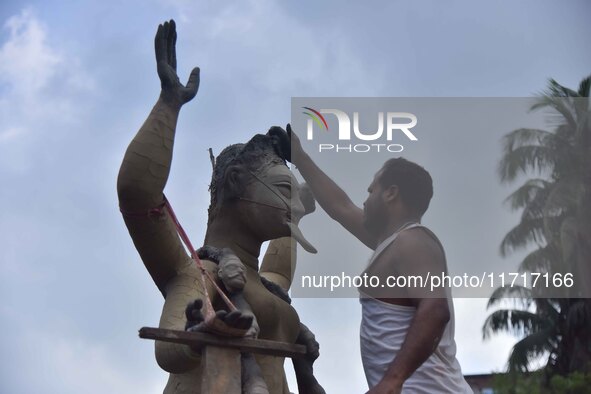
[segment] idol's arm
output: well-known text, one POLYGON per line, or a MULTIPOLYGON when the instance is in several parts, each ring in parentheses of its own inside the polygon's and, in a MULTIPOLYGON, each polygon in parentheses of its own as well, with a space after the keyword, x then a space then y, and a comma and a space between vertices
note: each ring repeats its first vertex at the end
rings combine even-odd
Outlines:
POLYGON ((170 171, 177 120, 181 106, 195 96, 199 83, 199 69, 194 69, 186 87, 181 85, 176 74, 176 56, 174 46, 176 39, 176 33, 174 21, 159 26, 155 39, 156 56, 162 89, 158 100, 148 117, 130 144, 125 154, 118 177, 117 186, 120 208, 132 239, 145 265, 158 287, 165 296, 165 285, 187 261, 187 256, 178 237, 174 226, 163 206, 163 193, 170 171))
MULTIPOLYGON (((184 330, 186 321, 184 311, 188 303, 196 298, 203 297, 202 287, 198 279, 189 277, 186 273, 192 262, 183 247, 171 217, 163 205, 164 199, 163 193, 170 171, 177 120, 181 106, 195 96, 199 83, 199 69, 194 69, 186 87, 181 85, 176 74, 176 59, 175 48, 176 34, 175 23, 171 21, 159 26, 155 39, 155 45, 157 64, 162 90, 159 98, 148 117, 130 144, 125 154, 118 177, 117 186, 120 208, 132 239, 148 271, 165 298, 165 302, 160 322, 160 328, 184 330)), ((185 371, 195 367, 199 359, 191 352, 189 346, 156 341, 156 357, 159 364, 166 370, 172 372, 185 371)))

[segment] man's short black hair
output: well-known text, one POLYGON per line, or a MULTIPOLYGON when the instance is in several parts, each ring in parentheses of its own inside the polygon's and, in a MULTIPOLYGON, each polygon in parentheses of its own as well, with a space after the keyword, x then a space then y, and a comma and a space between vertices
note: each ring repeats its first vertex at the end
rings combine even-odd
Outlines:
POLYGON ((398 186, 401 197, 406 206, 421 216, 426 212, 433 194, 433 185, 431 176, 424 168, 415 163, 402 158, 393 158, 385 162, 378 180, 381 186, 384 188, 394 185, 398 186))

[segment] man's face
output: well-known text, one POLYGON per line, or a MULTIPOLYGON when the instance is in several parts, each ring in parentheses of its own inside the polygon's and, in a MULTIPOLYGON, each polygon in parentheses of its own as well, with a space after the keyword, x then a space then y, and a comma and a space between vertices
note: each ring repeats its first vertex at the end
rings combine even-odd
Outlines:
POLYGON ((363 205, 364 209, 364 226, 372 235, 380 235, 386 226, 387 224, 387 215, 386 206, 383 197, 383 189, 379 181, 382 172, 381 170, 377 172, 368 188, 369 195, 363 205))

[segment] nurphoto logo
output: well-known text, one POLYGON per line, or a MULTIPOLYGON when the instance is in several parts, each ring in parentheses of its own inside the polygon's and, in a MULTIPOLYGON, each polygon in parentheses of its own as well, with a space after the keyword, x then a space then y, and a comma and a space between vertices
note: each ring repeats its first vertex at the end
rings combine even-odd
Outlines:
POLYGON ((314 140, 314 128, 323 132, 330 132, 329 125, 324 115, 335 115, 337 122, 337 133, 338 143, 319 143, 319 152, 325 152, 330 151, 337 152, 361 153, 387 151, 393 153, 403 152, 403 145, 396 143, 391 143, 395 136, 403 135, 411 141, 418 141, 418 138, 410 130, 417 125, 417 118, 414 114, 406 112, 377 112, 377 130, 360 130, 360 112, 352 112, 352 128, 350 116, 344 111, 337 109, 323 109, 317 110, 310 107, 301 107, 306 111, 302 113, 308 116, 306 138, 310 141, 314 140), (374 143, 354 143, 344 144, 339 142, 352 141, 371 141, 374 143), (377 141, 385 141, 380 143, 377 141))

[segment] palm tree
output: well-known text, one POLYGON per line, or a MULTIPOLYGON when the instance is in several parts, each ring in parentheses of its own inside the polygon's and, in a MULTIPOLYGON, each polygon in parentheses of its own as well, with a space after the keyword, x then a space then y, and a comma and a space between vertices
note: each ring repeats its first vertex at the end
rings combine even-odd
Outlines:
POLYGON ((530 110, 551 109, 555 115, 551 118, 553 131, 523 128, 512 131, 504 137, 504 151, 499 167, 501 182, 512 182, 522 175, 531 177, 506 199, 511 208, 522 212, 520 222, 506 234, 499 248, 503 258, 516 250, 535 247, 519 265, 521 272, 562 273, 573 273, 575 285, 559 294, 547 294, 541 288, 507 287, 497 288, 489 299, 488 308, 498 306, 509 297, 514 298, 515 305, 493 311, 484 323, 483 334, 485 339, 500 331, 510 332, 522 337, 513 347, 508 362, 510 371, 529 371, 534 360, 545 354, 549 355, 545 370, 550 374, 566 374, 575 370, 588 370, 591 366, 591 300, 576 297, 589 296, 590 292, 585 286, 591 286, 591 113, 589 102, 591 75, 582 81, 576 92, 551 79, 547 89, 530 110))

